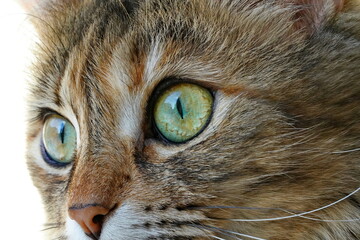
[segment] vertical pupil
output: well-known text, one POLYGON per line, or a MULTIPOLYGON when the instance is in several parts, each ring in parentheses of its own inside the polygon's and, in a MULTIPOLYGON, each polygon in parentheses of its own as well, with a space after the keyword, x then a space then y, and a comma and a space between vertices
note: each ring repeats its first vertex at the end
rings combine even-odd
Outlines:
POLYGON ((60 130, 59 134, 61 139, 61 143, 64 144, 65 130, 65 122, 62 122, 60 126, 60 130))
POLYGON ((176 106, 178 111, 181 118, 183 119, 183 109, 182 104, 180 98, 181 97, 179 97, 176 102, 176 106))

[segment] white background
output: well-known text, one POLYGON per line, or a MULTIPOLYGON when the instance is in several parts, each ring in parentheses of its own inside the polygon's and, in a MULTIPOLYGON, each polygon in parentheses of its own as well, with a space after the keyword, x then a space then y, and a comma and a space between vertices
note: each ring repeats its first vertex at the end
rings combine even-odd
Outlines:
POLYGON ((42 239, 43 231, 44 216, 41 204, 41 200, 37 191, 33 186, 26 167, 24 154, 25 146, 25 99, 26 79, 29 78, 29 71, 25 68, 31 60, 30 50, 31 44, 35 39, 35 35, 28 21, 28 18, 14 0, 0 0, 0 99, 0 212, 0 240, 38 240, 42 239))

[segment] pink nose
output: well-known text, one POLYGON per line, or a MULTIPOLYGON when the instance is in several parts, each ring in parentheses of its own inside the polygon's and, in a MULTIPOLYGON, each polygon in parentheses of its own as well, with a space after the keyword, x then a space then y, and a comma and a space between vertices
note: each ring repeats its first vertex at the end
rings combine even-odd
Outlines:
POLYGON ((88 236, 94 239, 98 239, 100 236, 101 231, 102 227, 103 219, 109 212, 110 210, 104 207, 96 205, 88 205, 90 206, 80 207, 82 208, 74 207, 70 207, 68 211, 70 218, 76 221, 81 227, 88 236))

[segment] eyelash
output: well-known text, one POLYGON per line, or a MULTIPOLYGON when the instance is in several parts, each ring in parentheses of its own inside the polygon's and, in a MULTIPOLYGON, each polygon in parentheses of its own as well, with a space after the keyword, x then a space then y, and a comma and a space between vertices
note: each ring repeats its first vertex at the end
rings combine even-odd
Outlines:
POLYGON ((60 115, 60 116, 62 115, 53 110, 49 108, 43 107, 45 108, 41 108, 37 109, 36 116, 32 119, 35 121, 40 121, 43 125, 45 121, 48 116, 53 114, 60 115))

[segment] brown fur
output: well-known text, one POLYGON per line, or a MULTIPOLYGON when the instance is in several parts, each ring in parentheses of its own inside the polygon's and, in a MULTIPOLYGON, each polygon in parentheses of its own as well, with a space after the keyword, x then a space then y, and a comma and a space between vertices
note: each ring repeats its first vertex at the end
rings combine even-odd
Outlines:
POLYGON ((49 239, 78 239, 66 230, 68 208, 97 204, 113 210, 105 219, 100 240, 119 239, 208 239, 216 236, 226 239, 234 239, 235 234, 206 227, 202 224, 270 240, 291 239, 360 239, 360 221, 323 221, 322 220, 360 219, 360 194, 356 193, 335 205, 305 216, 321 220, 312 220, 298 217, 275 221, 247 222, 236 222, 229 219, 261 219, 290 215, 277 209, 286 209, 293 213, 306 212, 325 206, 346 196, 360 186, 360 2, 356 0, 342 1, 317 1, 317 6, 313 8, 315 1, 227 1, 207 0, 185 1, 176 0, 116 1, 54 1, 34 11, 34 23, 38 28, 41 41, 37 54, 38 60, 34 67, 34 82, 29 103, 28 163, 35 184, 40 190, 48 215, 49 239), (151 128, 151 100, 158 84, 175 80, 195 82, 215 92, 214 112, 210 124, 199 136, 184 144, 172 145, 156 138, 151 128), (50 109, 62 115, 78 126, 79 136, 76 156, 70 167, 58 170, 44 164, 39 154, 39 144, 44 114, 50 109), (120 216, 115 214, 125 205, 135 207, 134 213, 152 220, 132 225, 128 229, 104 228, 120 216), (267 208, 258 210, 243 209, 203 208, 209 206, 229 206, 267 208), (150 236, 148 231, 160 229, 166 233, 150 236), (127 231, 135 233, 131 237, 124 235, 127 231), (303 2, 309 3, 305 9, 303 2))

